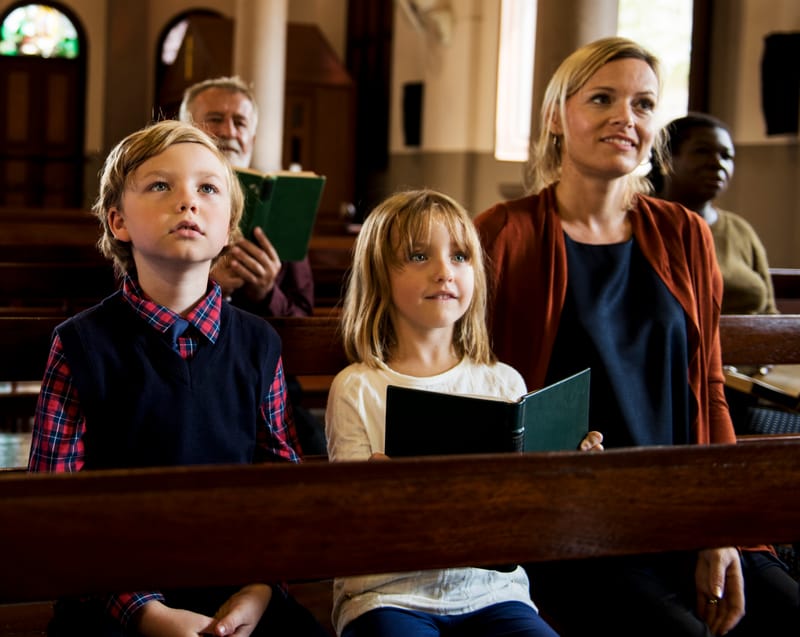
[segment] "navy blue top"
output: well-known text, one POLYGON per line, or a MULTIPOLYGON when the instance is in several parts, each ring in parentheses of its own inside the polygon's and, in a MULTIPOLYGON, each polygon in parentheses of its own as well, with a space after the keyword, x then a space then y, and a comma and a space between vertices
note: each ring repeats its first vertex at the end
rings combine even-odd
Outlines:
POLYGON ((226 463, 251 463, 261 459, 256 456, 260 404, 270 389, 281 350, 280 338, 265 320, 223 303, 221 308, 219 337, 214 344, 202 341, 194 356, 184 360, 165 337, 139 318, 119 292, 97 306, 77 315, 56 328, 67 356, 86 421, 86 468, 153 466, 226 463))
POLYGON ((568 267, 568 285, 557 337, 548 370, 548 384, 587 367, 591 367, 590 428, 604 433, 604 447, 685 444, 689 442, 690 400, 685 312, 651 267, 633 239, 618 244, 602 245, 580 244, 565 235, 568 267))

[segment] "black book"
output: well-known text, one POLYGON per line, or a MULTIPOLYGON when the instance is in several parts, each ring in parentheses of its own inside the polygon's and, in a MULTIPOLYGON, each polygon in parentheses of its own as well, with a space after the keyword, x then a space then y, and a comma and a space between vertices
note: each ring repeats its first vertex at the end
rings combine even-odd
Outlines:
POLYGON ((553 451, 576 450, 588 431, 590 369, 585 370, 548 386, 525 394, 517 402, 490 397, 450 394, 390 385, 387 389, 385 436, 385 453, 389 456, 413 456, 535 451, 553 451))

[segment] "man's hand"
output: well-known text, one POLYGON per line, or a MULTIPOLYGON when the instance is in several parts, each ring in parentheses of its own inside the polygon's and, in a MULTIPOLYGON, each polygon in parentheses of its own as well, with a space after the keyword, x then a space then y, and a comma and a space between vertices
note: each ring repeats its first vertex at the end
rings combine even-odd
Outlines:
POLYGON ((697 614, 707 623, 713 635, 723 635, 730 631, 743 617, 745 609, 743 576, 739 553, 734 547, 699 551, 695 574, 697 601, 697 614))
POLYGON ((254 237, 258 244, 243 238, 232 247, 229 255, 216 263, 211 275, 220 285, 225 296, 229 296, 237 289, 241 287, 250 301, 257 302, 261 301, 272 291, 277 276, 281 268, 281 262, 276 251, 261 229, 256 227, 254 231, 254 237))

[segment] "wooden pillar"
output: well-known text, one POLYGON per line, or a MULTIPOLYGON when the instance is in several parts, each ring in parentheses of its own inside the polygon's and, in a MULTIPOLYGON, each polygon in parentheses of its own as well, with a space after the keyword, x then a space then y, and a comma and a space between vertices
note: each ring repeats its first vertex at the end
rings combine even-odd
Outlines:
POLYGON ((541 105, 547 85, 553 73, 564 58, 581 46, 599 38, 615 35, 617 30, 618 0, 538 0, 536 37, 531 118, 531 140, 538 138, 541 105))
POLYGON ((281 170, 283 133, 286 55, 286 38, 288 14, 288 0, 237 0, 237 16, 235 29, 234 72, 247 82, 252 82, 259 112, 259 117, 252 162, 253 167, 263 171, 281 170))

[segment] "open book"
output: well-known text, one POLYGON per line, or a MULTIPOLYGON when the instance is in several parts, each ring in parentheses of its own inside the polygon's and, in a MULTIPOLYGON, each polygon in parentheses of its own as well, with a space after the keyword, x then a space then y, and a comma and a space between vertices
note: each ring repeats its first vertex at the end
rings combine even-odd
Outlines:
POLYGON ((236 168, 245 197, 245 209, 240 225, 245 238, 251 239, 255 226, 260 226, 276 250, 282 261, 300 261, 306 256, 326 177, 310 172, 297 172, 283 171, 272 173, 263 173, 249 169, 236 168))
POLYGON ((800 381, 798 375, 800 368, 793 365, 775 365, 766 366, 752 375, 741 372, 734 367, 728 365, 723 368, 726 387, 730 388, 794 411, 800 411, 800 381))
POLYGON ((408 456, 489 453, 512 451, 545 451, 576 450, 588 430, 590 369, 585 370, 541 389, 523 395, 519 400, 511 402, 495 398, 449 394, 389 385, 387 389, 385 440, 385 453, 390 456, 408 456))

